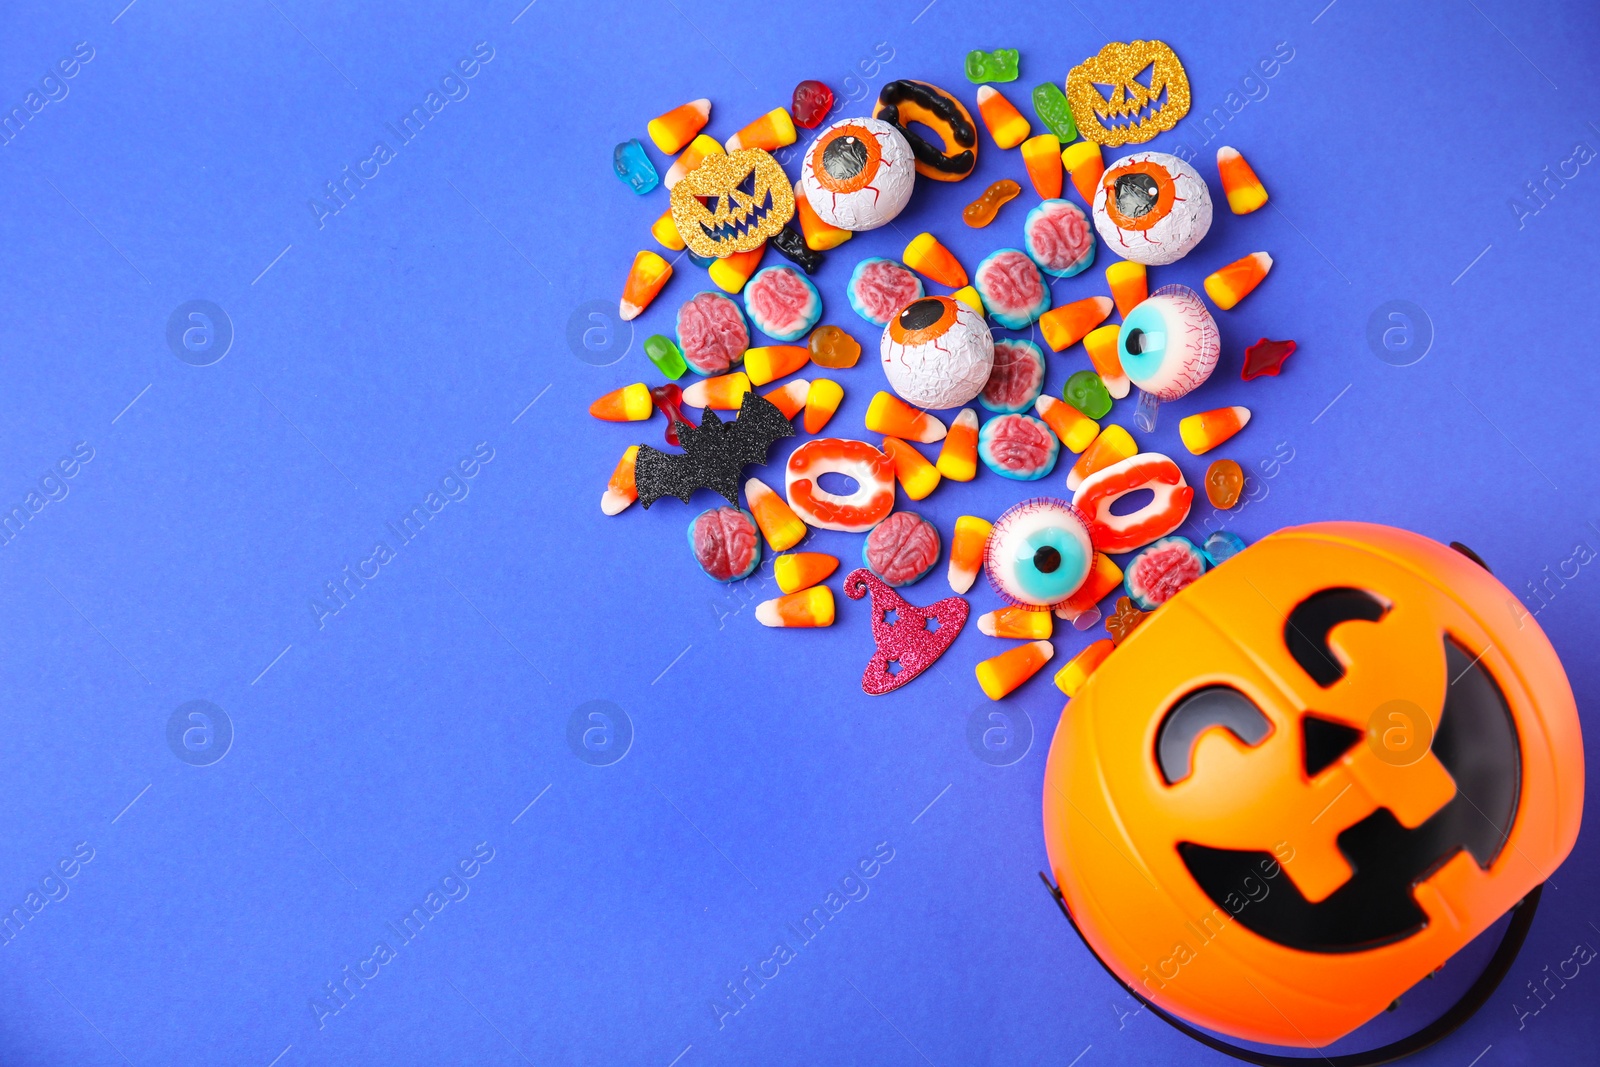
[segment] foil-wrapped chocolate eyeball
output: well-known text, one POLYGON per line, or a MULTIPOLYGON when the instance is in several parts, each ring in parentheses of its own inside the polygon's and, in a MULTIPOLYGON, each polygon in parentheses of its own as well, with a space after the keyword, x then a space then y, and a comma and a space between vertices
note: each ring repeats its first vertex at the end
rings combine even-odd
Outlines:
POLYGON ((928 296, 913 300, 891 318, 882 335, 880 350, 885 374, 892 388, 908 403, 924 409, 954 408, 969 402, 983 390, 993 367, 994 341, 988 326, 978 314, 961 302, 942 296, 928 296))
POLYGON ((812 209, 824 223, 854 232, 879 228, 894 219, 908 203, 915 181, 915 158, 905 136, 890 123, 871 118, 841 119, 824 128, 808 148, 803 160, 800 186, 812 209))
POLYGON ((1147 265, 1167 265, 1187 255, 1208 232, 1214 214, 1209 191, 1201 175, 1177 156, 1158 152, 1139 152, 1119 159, 1104 171, 1094 196, 1093 215, 1097 231, 1110 249, 1126 259, 1147 265))

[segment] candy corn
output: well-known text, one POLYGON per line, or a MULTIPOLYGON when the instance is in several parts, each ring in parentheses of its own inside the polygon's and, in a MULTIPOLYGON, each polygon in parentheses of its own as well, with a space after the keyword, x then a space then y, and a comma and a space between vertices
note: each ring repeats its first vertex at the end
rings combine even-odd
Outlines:
POLYGON ((943 439, 947 432, 946 427, 935 417, 920 411, 888 393, 879 390, 873 397, 865 417, 865 426, 870 431, 922 443, 934 443, 943 439))
POLYGON ((1049 611, 1034 610, 1017 606, 1011 606, 985 613, 978 618, 977 625, 980 632, 990 637, 1009 638, 1041 639, 1051 637, 1053 632, 1053 617, 1049 611))
POLYGON ((602 420, 615 422, 632 421, 642 421, 649 418, 653 410, 653 405, 648 387, 642 383, 634 383, 606 394, 592 403, 589 409, 591 415, 602 420))
POLYGON ((1054 431, 1063 444, 1075 454, 1083 452, 1097 437, 1100 429, 1098 424, 1071 405, 1048 394, 1042 394, 1036 400, 1035 409, 1039 415, 1054 431))
POLYGON ((854 235, 852 231, 836 227, 823 221, 816 213, 803 192, 798 192, 795 197, 796 211, 807 247, 814 251, 824 251, 834 248, 848 240, 854 235))
POLYGON ((1032 183, 1039 196, 1045 200, 1060 198, 1063 180, 1060 142, 1053 133, 1046 133, 1028 139, 1021 144, 1022 157, 1032 183))
POLYGON ((975 672, 980 686, 990 699, 998 701, 1019 687, 1035 674, 1053 657, 1054 649, 1049 640, 1036 640, 981 662, 976 666, 975 672))
POLYGON ((1109 316, 1114 306, 1110 297, 1096 296, 1082 299, 1050 310, 1039 318, 1038 325, 1044 338, 1054 352, 1060 352, 1082 339, 1109 316))
POLYGON ((982 300, 975 287, 968 285, 951 294, 952 298, 965 304, 983 317, 986 313, 982 300))
POLYGON ((1064 666, 1055 676, 1054 681, 1059 690, 1070 698, 1075 697, 1093 672, 1115 649, 1115 643, 1107 637, 1093 643, 1084 649, 1064 666))
POLYGON ((678 231, 675 222, 672 217, 670 207, 650 226, 651 234, 662 246, 671 251, 682 251, 687 246, 678 231))
POLYGON ((745 497, 751 513, 773 551, 780 552, 787 550, 804 539, 808 531, 806 524, 801 520, 782 497, 758 478, 751 477, 745 484, 745 497))
POLYGON ((893 461, 897 478, 907 497, 914 501, 919 501, 927 497, 937 486, 941 478, 939 471, 922 454, 905 442, 892 437, 886 437, 881 449, 893 461))
POLYGON ((725 147, 729 153, 742 149, 761 149, 770 151, 793 144, 797 138, 796 129, 788 110, 779 106, 744 127, 727 139, 725 147))
POLYGON ((773 561, 773 576, 779 588, 785 593, 793 593, 814 586, 829 577, 839 566, 839 559, 827 553, 802 552, 776 556, 773 561))
POLYGON ((803 628, 832 626, 835 616, 835 602, 830 588, 823 584, 760 603, 756 608, 755 617, 762 625, 770 627, 803 628))
POLYGON ((659 150, 669 155, 676 153, 695 138, 705 126, 709 118, 711 103, 709 99, 703 98, 682 105, 667 112, 650 121, 647 127, 648 134, 659 150))
POLYGON ((935 465, 941 475, 954 481, 967 482, 975 479, 977 466, 978 419, 975 409, 968 408, 962 410, 951 423, 935 465))
POLYGON ((773 403, 787 418, 792 419, 805 407, 809 394, 810 384, 807 380, 798 379, 763 394, 763 398, 773 403))
POLYGON ((1263 206, 1268 200, 1268 193, 1252 168, 1237 150, 1229 146, 1222 146, 1217 151, 1217 163, 1220 179, 1231 210, 1236 215, 1251 213, 1263 206))
POLYGON ((638 499, 635 481, 635 466, 639 445, 632 445, 626 449, 613 472, 601 499, 601 511, 609 516, 618 514, 638 499))
POLYGON ((721 144, 709 136, 702 134, 695 137, 689 145, 667 171, 662 183, 669 191, 685 176, 699 166, 707 156, 726 154, 721 144))
MULTIPOLYGON (((805 403, 804 427, 807 433, 815 434, 821 431, 836 412, 844 396, 844 391, 836 382, 826 379, 819 379, 811 384, 805 403)), ((748 367, 748 354, 745 362, 748 367)))
POLYGON ((683 390, 682 401, 685 405, 722 411, 738 411, 745 395, 752 388, 748 376, 741 371, 728 374, 706 378, 694 382, 683 390))
POLYGON ((947 249, 930 233, 924 232, 915 238, 906 246, 902 259, 907 266, 940 284, 953 288, 960 288, 968 285, 968 275, 952 253, 947 249))
POLYGON ((626 280, 619 310, 619 317, 625 321, 635 319, 655 298, 672 275, 672 266, 654 251, 640 251, 635 257, 626 280))
POLYGON ((948 571, 948 581, 952 591, 958 594, 965 594, 971 587, 977 575, 983 566, 987 541, 993 528, 992 523, 977 516, 963 515, 956 520, 951 543, 948 571))
POLYGON ((1031 130, 1028 121, 1003 94, 989 85, 980 85, 977 91, 977 100, 981 116, 997 146, 1002 149, 1012 149, 1026 140, 1031 130))
POLYGON ((708 269, 708 273, 713 283, 726 292, 732 294, 738 294, 759 265, 765 250, 765 241, 763 244, 746 252, 739 252, 714 260, 708 269))
POLYGON ((1248 408, 1236 405, 1212 410, 1182 418, 1179 425, 1180 436, 1185 446, 1191 454, 1201 455, 1232 438, 1248 424, 1251 414, 1248 408))
POLYGON ((753 386, 763 386, 794 373, 806 364, 810 357, 809 349, 804 346, 783 345, 751 348, 744 353, 744 368, 753 386))
POLYGON ((1205 278, 1204 288, 1214 303, 1222 310, 1229 310, 1256 288, 1269 272, 1273 261, 1267 252, 1255 252, 1223 267, 1205 278))
POLYGON ((1115 424, 1105 426, 1094 441, 1082 454, 1069 473, 1067 479, 1067 488, 1075 492, 1086 478, 1097 471, 1135 455, 1138 451, 1137 443, 1125 429, 1115 424))
POLYGON ((1146 268, 1144 264, 1128 261, 1118 261, 1106 267, 1105 274, 1118 314, 1124 318, 1140 303, 1147 298, 1148 290, 1146 268))
POLYGON ((1121 365, 1118 350, 1118 338, 1120 327, 1116 325, 1105 325, 1091 331, 1083 338, 1084 347, 1094 367, 1112 397, 1118 399, 1126 397, 1130 391, 1131 383, 1121 365))
POLYGON ((1094 141, 1082 140, 1068 146, 1061 154, 1062 164, 1070 175, 1075 188, 1089 206, 1093 206, 1098 185, 1103 174, 1104 166, 1100 145, 1094 141))
POLYGON ((1075 620, 1081 615, 1094 609, 1099 602, 1114 589, 1122 586, 1124 574, 1121 568, 1107 554, 1096 552, 1090 572, 1082 584, 1065 603, 1055 611, 1059 617, 1075 620))

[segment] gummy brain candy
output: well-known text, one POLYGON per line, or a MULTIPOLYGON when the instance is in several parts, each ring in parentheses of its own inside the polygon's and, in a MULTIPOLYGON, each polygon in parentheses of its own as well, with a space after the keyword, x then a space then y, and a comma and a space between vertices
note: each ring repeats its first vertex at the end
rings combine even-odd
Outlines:
POLYGON ((989 379, 994 360, 994 345, 991 332, 980 316, 967 306, 948 297, 924 297, 907 304, 885 327, 880 346, 883 369, 891 387, 906 401, 919 408, 945 409, 960 406, 976 397, 989 379))
POLYGON ((1004 338, 994 341, 994 366, 979 398, 984 407, 996 413, 1007 414, 1024 412, 1031 408, 1041 392, 1046 372, 1045 356, 1037 345, 1025 339, 1004 338))
POLYGON ((1127 314, 1118 334, 1118 354, 1123 370, 1134 385, 1164 402, 1181 398, 1206 381, 1214 370, 1220 354, 1220 336, 1214 319, 1197 293, 1182 285, 1169 285, 1161 288, 1127 314))
POLYGON ((887 122, 869 118, 842 119, 826 127, 810 145, 803 160, 800 189, 817 216, 826 224, 854 232, 882 227, 897 216, 909 200, 915 180, 915 160, 909 143, 899 129, 887 122))
POLYGON ((739 361, 750 344, 749 333, 739 306, 727 296, 719 292, 703 291, 681 305, 677 314, 676 329, 679 347, 690 369, 701 375, 718 375, 726 372, 734 363, 739 361))
POLYGON ((1129 561, 1125 570, 1124 584, 1128 595, 1141 610, 1149 611, 1159 606, 1202 575, 1207 568, 1208 561, 1204 554, 1185 537, 1170 536, 1159 539, 1143 549, 1129 561))
POLYGON ((1093 264, 1096 243, 1086 215, 1076 204, 1064 199, 1045 200, 1031 210, 1024 223, 1026 250, 1042 270, 1054 276, 1068 277, 1078 274, 1093 264))
POLYGON ((814 285, 794 267, 780 265, 765 268, 752 277, 743 291, 744 304, 752 323, 765 334, 779 341, 793 341, 805 335, 819 319, 822 310, 820 295, 814 285))
POLYGON ((1197 170, 1174 155, 1157 152, 1140 152, 1119 159, 1102 174, 1094 195, 1093 212, 1096 228, 1108 247, 1126 259, 1150 266, 1171 264, 1187 255, 1209 231, 1213 212, 1209 190, 1197 170))
POLYGON ((937 530, 929 522, 911 511, 892 513, 874 528, 863 542, 862 561, 890 587, 900 587, 916 582, 931 570, 938 561, 941 545, 937 530))
POLYGON ((748 512, 732 507, 720 507, 703 512, 692 521, 687 532, 690 546, 698 564, 707 575, 719 581, 731 582, 748 576, 759 563, 761 554, 760 537, 753 517, 748 512))
POLYGON ((1060 447, 1056 434, 1040 419, 1021 414, 999 415, 984 424, 979 435, 979 456, 990 469, 1001 476, 1017 480, 1036 480, 1047 476, 1054 468, 1060 447))
POLYGON ((1051 292, 1044 283, 1037 265, 1028 255, 1017 249, 1003 248, 992 253, 980 263, 974 274, 974 283, 991 317, 1004 328, 1018 330, 1027 328, 1051 307, 1051 292))
POLYGON ((871 257, 861 261, 853 271, 847 287, 847 295, 853 309, 865 319, 879 327, 886 326, 898 311, 924 294, 923 283, 912 272, 895 261, 879 257, 871 257))
POLYGON ((1014 604, 1044 610, 1064 604, 1086 581, 1095 558, 1088 527, 1077 510, 1067 501, 1051 498, 1036 498, 1012 506, 997 519, 985 550, 985 567, 990 582, 997 593, 1014 604))

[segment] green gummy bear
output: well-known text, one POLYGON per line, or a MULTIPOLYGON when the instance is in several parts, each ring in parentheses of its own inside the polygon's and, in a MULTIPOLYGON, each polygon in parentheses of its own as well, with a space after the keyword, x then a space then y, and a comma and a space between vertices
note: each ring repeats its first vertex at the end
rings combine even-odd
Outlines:
POLYGON ((648 337, 643 344, 645 353, 658 369, 670 379, 676 380, 687 373, 688 367, 679 347, 669 338, 659 334, 648 337))
POLYGON ((1081 370, 1071 375, 1063 387, 1063 397, 1072 406, 1090 419, 1099 419, 1111 410, 1113 401, 1101 378, 1094 371, 1081 370))
POLYGON ((1078 136, 1076 125, 1068 102, 1062 90, 1055 83, 1042 83, 1032 90, 1032 102, 1037 115, 1057 138, 1063 146, 1075 140, 1078 136))
POLYGON ((986 82, 1008 82, 1016 80, 1018 76, 1019 52, 1015 49, 1006 49, 1002 48, 989 52, 974 50, 968 53, 965 62, 965 71, 967 79, 974 84, 980 84, 986 82))

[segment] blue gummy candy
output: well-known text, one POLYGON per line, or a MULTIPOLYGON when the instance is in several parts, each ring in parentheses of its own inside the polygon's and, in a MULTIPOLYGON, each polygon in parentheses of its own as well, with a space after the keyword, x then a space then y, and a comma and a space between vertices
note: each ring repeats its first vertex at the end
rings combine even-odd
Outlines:
POLYGON ((1247 546, 1243 539, 1231 531, 1220 530, 1212 533, 1204 540, 1201 550, 1215 567, 1243 551, 1247 546))
POLYGON ((985 423, 979 433, 978 450, 980 458, 995 473, 1014 480, 1025 481, 1037 480, 1049 475, 1055 467, 1060 447, 1058 438, 1043 420, 1020 414, 999 415, 985 423), (1021 420, 1032 424, 1043 433, 1041 439, 1048 442, 1047 457, 1041 465, 1035 468, 1022 468, 1008 466, 999 459, 994 450, 994 440, 1000 430, 1017 420, 1021 420))
POLYGON ((658 174, 640 141, 635 138, 617 145, 613 154, 613 165, 618 178, 631 187, 636 194, 642 195, 655 189, 660 181, 658 174))
POLYGON ((822 307, 821 297, 815 285, 794 267, 782 264, 761 269, 747 282, 743 292, 743 302, 750 320, 760 331, 777 340, 785 342, 795 341, 808 333, 820 318, 822 307), (767 285, 790 284, 785 275, 802 285, 809 291, 809 303, 797 317, 788 323, 788 330, 782 324, 769 320, 758 307, 759 295, 767 285))

